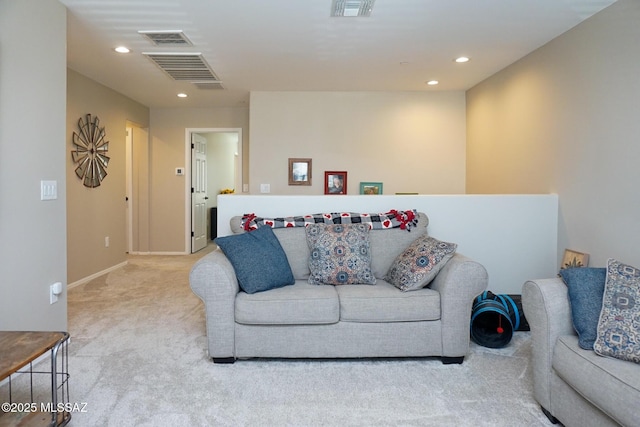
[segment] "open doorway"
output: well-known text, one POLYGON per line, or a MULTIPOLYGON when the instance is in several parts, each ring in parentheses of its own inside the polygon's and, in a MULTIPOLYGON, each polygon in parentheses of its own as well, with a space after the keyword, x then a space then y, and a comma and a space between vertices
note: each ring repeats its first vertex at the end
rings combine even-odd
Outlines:
POLYGON ((149 253, 149 205, 148 201, 149 187, 149 141, 148 130, 134 123, 127 121, 126 128, 126 153, 125 157, 126 183, 125 203, 126 215, 126 242, 127 254, 149 253))
POLYGON ((185 158, 190 160, 186 168, 185 195, 185 248, 189 248, 189 252, 193 253, 205 247, 215 233, 217 226, 212 214, 217 208, 217 196, 223 190, 228 189, 240 192, 242 188, 242 128, 187 128, 185 138, 185 158))

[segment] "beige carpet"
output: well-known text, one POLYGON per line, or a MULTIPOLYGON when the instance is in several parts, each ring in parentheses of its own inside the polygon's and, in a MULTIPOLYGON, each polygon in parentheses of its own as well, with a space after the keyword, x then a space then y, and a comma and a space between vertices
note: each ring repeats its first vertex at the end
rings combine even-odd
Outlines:
POLYGON ((71 426, 441 426, 550 426, 532 397, 531 372, 529 362, 530 338, 528 333, 516 332, 510 346, 494 351, 474 344, 464 364, 444 366, 438 359, 319 361, 262 360, 240 361, 232 365, 215 365, 207 358, 203 304, 189 289, 188 274, 191 265, 204 253, 188 256, 132 256, 126 266, 69 291, 70 367, 70 402, 86 402, 86 412, 73 414, 71 426))

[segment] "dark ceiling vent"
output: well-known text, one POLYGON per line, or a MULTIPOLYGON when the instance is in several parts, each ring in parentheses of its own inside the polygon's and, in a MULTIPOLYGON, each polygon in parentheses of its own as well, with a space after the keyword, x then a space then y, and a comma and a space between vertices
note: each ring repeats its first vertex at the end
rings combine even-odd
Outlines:
POLYGON ((169 46, 173 47, 188 46, 192 46, 191 41, 186 37, 182 31, 138 31, 138 33, 145 37, 152 43, 156 46, 166 47, 169 46))
POLYGON ((333 0, 332 4, 331 13, 331 17, 370 17, 375 0, 333 0))
POLYGON ((201 82, 219 82, 219 79, 205 61, 201 53, 170 53, 148 52, 143 52, 143 54, 156 64, 161 69, 172 78, 178 81, 201 82))
POLYGON ((225 89, 222 84, 221 82, 209 82, 195 81, 197 82, 192 82, 198 89, 207 90, 220 90, 225 89))

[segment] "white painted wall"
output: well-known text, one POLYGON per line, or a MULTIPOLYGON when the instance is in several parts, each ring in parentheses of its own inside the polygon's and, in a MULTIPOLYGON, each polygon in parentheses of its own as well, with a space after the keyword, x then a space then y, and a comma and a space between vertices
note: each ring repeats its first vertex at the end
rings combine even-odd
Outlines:
POLYGON ((430 220, 428 229, 431 236, 443 240, 457 243, 459 252, 483 264, 489 273, 489 289, 497 293, 520 294, 523 283, 528 279, 554 277, 557 273, 558 196, 554 195, 429 195, 407 196, 317 196, 219 195, 218 200, 218 236, 231 235, 229 221, 232 216, 252 213, 264 217, 277 217, 341 211, 360 212, 386 212, 392 209, 402 210, 415 209, 426 213, 430 220))
POLYGON ((208 203, 208 208, 216 206, 216 196, 222 189, 229 188, 234 189, 238 192, 241 192, 241 188, 235 188, 236 174, 236 170, 239 166, 238 132, 204 132, 200 134, 207 139, 207 153, 208 187, 207 189, 209 198, 208 203))

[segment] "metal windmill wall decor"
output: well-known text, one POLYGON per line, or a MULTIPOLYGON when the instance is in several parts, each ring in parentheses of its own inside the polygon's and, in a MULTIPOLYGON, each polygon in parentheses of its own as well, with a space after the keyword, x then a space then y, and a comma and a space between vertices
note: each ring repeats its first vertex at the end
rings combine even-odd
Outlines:
POLYGON ((97 116, 92 118, 92 114, 87 114, 78 120, 78 133, 74 132, 72 141, 74 148, 71 152, 73 162, 78 164, 75 170, 76 175, 83 180, 83 184, 87 187, 94 188, 100 186, 101 182, 107 175, 106 169, 110 159, 107 155, 109 142, 105 140, 106 135, 105 128, 100 126, 100 122, 97 116))

